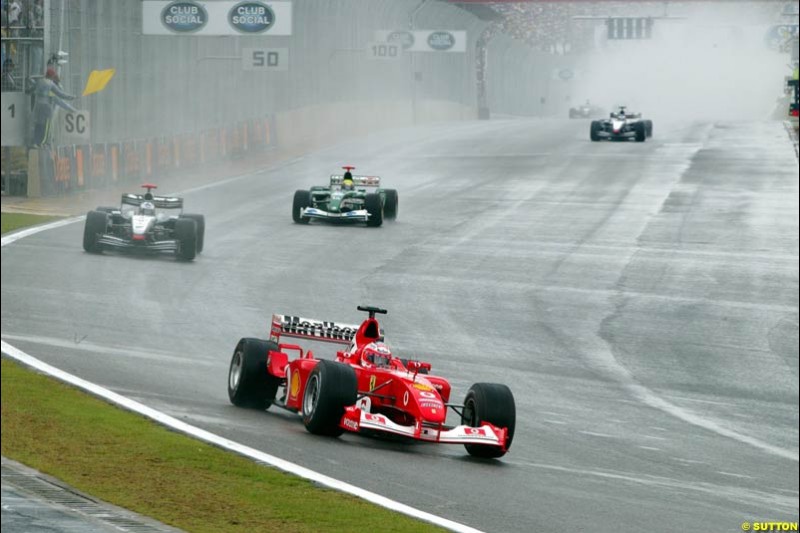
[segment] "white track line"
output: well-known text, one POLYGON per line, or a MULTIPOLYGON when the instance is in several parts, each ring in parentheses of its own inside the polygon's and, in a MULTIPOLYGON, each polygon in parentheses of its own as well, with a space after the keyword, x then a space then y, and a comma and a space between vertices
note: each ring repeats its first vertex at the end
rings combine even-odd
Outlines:
POLYGON ((84 219, 84 215, 77 217, 73 217, 57 221, 42 225, 34 226, 20 231, 14 232, 2 237, 0 246, 4 247, 25 237, 47 230, 65 226, 84 219))
MULTIPOLYGON (((480 530, 434 515, 336 479, 324 475, 312 470, 246 446, 188 424, 147 406, 56 368, 29 355, 4 341, 0 341, 4 354, 28 366, 124 408, 147 417, 163 425, 214 445, 312 481, 323 486, 358 497, 374 504, 453 531, 463 533, 482 533, 480 530)), ((33 227, 3 237, 0 246, 4 247, 20 239, 43 231, 60 227, 82 220, 84 216, 71 218, 33 227)))

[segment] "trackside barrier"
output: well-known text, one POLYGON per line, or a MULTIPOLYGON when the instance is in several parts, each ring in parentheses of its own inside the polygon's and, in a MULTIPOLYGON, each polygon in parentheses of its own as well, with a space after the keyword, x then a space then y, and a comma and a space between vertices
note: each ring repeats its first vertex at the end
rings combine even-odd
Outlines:
POLYGON ((245 121, 228 126, 195 132, 155 138, 130 140, 122 142, 59 146, 50 152, 48 157, 39 159, 40 188, 42 196, 58 196, 74 191, 101 188, 118 183, 134 183, 146 178, 156 178, 177 170, 192 169, 204 164, 232 157, 241 157, 250 152, 255 152, 273 144, 272 126, 273 116, 245 121))
POLYGON ((100 187, 105 183, 108 175, 108 165, 107 161, 106 148, 105 144, 95 144, 91 146, 91 176, 90 187, 100 187))

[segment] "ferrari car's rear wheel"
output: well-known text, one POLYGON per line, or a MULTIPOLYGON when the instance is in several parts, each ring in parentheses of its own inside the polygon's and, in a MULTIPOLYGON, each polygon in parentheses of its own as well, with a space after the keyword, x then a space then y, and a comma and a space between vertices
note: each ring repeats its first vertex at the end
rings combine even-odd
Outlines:
POLYGON ((228 385, 228 394, 230 400, 235 406, 260 409, 267 409, 273 403, 277 390, 281 383, 280 379, 267 373, 268 352, 272 350, 276 351, 279 349, 276 343, 252 338, 244 338, 239 341, 234 351, 229 368, 228 385))
POLYGON ((599 141, 600 139, 599 133, 602 127, 600 121, 592 121, 590 128, 590 137, 591 141, 599 141))
POLYGON ((377 227, 382 225, 384 217, 384 206, 383 201, 380 195, 376 193, 369 193, 365 195, 365 207, 369 215, 369 218, 366 224, 370 227, 377 227))
POLYGON ((386 219, 391 220, 395 220, 398 214, 399 204, 398 194, 396 190, 392 189, 385 189, 385 201, 384 212, 386 219))
POLYGON ((198 254, 203 251, 204 243, 204 235, 205 225, 204 216, 200 214, 184 214, 180 217, 194 220, 196 224, 197 235, 196 246, 196 253, 198 254))
POLYGON ((354 369, 347 365, 328 360, 320 360, 311 372, 307 380, 303 397, 302 410, 303 421, 307 430, 313 434, 329 436, 340 436, 344 431, 339 424, 347 406, 353 405, 357 398, 357 380, 354 369))
POLYGON ((310 220, 308 217, 301 216, 301 210, 312 206, 311 195, 309 191, 305 190, 297 190, 294 195, 292 212, 292 216, 295 223, 308 224, 310 220))
POLYGON ((513 395, 507 385, 488 383, 476 383, 470 389, 465 397, 461 424, 473 427, 477 427, 487 422, 501 428, 505 427, 508 431, 505 450, 495 446, 465 444, 465 448, 470 455, 483 458, 495 458, 503 456, 510 447, 513 439, 515 428, 515 403, 513 395))
POLYGON ((188 218, 179 218, 175 223, 175 235, 178 245, 176 253, 179 259, 186 261, 190 261, 194 259, 197 253, 197 242, 198 238, 196 221, 188 218))
POLYGON ((98 244, 98 240, 102 234, 106 233, 108 216, 106 212, 96 211, 89 211, 86 217, 83 240, 83 247, 86 252, 95 253, 102 253, 102 245, 98 244))

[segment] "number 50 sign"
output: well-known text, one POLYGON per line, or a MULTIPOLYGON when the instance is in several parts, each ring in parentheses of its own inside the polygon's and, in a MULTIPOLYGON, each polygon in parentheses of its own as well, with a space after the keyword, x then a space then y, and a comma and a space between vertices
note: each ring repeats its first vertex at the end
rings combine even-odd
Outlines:
POLYGON ((284 71, 288 70, 288 48, 242 48, 242 64, 243 70, 252 71, 284 71))

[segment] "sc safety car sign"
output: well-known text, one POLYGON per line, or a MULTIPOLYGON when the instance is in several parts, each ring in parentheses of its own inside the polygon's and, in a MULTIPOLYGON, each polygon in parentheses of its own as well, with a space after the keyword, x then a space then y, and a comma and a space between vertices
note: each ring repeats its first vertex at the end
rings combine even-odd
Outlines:
POLYGON ((91 137, 90 130, 90 114, 88 110, 81 110, 75 113, 71 112, 61 112, 59 120, 60 124, 60 142, 67 144, 81 144, 90 142, 91 137))

